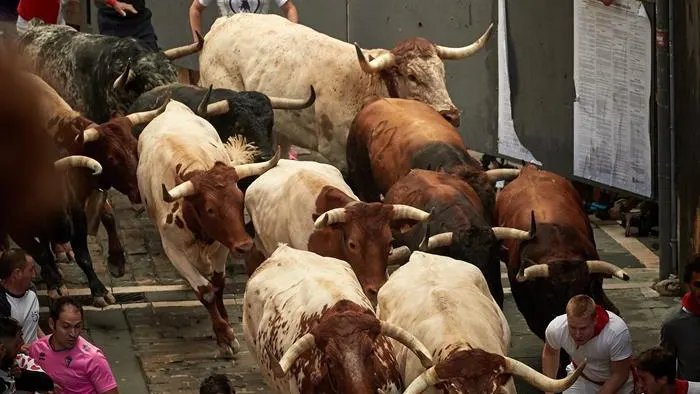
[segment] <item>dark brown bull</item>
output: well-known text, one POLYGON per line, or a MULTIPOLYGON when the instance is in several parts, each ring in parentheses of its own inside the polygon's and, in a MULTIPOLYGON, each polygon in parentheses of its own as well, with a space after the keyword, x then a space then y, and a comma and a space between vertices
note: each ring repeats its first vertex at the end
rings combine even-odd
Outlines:
POLYGON ((379 201, 380 195, 387 192, 391 186, 412 169, 421 169, 446 172, 454 174, 471 184, 479 196, 487 212, 491 212, 494 199, 493 183, 499 180, 517 176, 517 170, 503 169, 483 171, 480 163, 469 154, 464 142, 456 129, 437 112, 429 106, 415 100, 399 99, 378 99, 364 106, 354 119, 349 132, 347 145, 348 183, 363 201, 379 201))
MULTIPOLYGON (((491 294, 499 305, 503 308, 504 296, 501 280, 499 253, 501 240, 530 238, 531 234, 526 231, 504 227, 491 227, 489 216, 474 188, 468 183, 454 175, 424 170, 411 170, 408 174, 393 185, 386 195, 383 203, 410 205, 432 214, 427 221, 427 232, 425 225, 416 226, 404 234, 394 234, 397 241, 413 250, 418 249, 429 250, 433 253, 450 257, 470 263, 478 267, 486 278, 491 294)), ((397 255, 394 260, 401 261, 401 257, 397 255)))
MULTIPOLYGON (((103 170, 99 177, 93 177, 82 171, 71 171, 68 178, 69 206, 74 232, 71 244, 75 253, 75 260, 87 277, 94 304, 103 307, 116 301, 99 279, 94 271, 87 243, 87 233, 95 234, 89 228, 97 229, 97 222, 92 226, 88 225, 88 216, 85 209, 86 203, 91 196, 102 196, 101 192, 94 195, 93 190, 107 190, 114 187, 123 194, 127 195, 132 203, 141 203, 136 176, 138 158, 136 138, 131 134, 131 128, 135 125, 148 122, 158 114, 158 110, 116 117, 101 125, 95 124, 74 110, 46 83, 35 75, 26 72, 25 77, 27 85, 32 85, 42 92, 38 116, 46 123, 47 137, 52 137, 56 143, 70 154, 89 157, 99 162, 103 170)), ((101 201, 91 202, 97 205, 94 213, 95 219, 101 219, 107 231, 109 243, 108 265, 113 276, 120 277, 124 275, 125 267, 124 251, 117 234, 116 224, 111 207, 101 201)), ((60 282, 47 281, 49 296, 58 297, 57 289, 65 290, 60 282)), ((56 263, 38 261, 41 266, 56 263)))
POLYGON ((537 219, 537 232, 532 240, 508 240, 503 243, 508 256, 502 259, 506 261, 513 296, 531 331, 544 341, 546 326, 557 316, 565 313, 566 304, 571 297, 578 294, 587 294, 607 310, 620 314, 619 310, 608 298, 602 288, 603 278, 611 275, 627 281, 629 277, 624 271, 609 263, 600 260, 596 247, 591 224, 583 209, 580 197, 569 181, 548 171, 539 170, 534 166, 528 165, 522 169, 518 178, 507 185, 499 195, 496 204, 496 220, 498 225, 523 229, 528 228, 532 211, 537 219))

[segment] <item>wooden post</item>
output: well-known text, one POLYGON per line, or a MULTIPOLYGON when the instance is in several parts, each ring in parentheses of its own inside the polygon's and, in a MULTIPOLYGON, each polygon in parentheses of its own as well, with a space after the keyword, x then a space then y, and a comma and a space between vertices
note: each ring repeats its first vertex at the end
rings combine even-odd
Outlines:
POLYGON ((696 206, 694 218, 693 223, 694 221, 694 227, 692 241, 692 253, 695 254, 700 253, 700 196, 698 202, 696 206))

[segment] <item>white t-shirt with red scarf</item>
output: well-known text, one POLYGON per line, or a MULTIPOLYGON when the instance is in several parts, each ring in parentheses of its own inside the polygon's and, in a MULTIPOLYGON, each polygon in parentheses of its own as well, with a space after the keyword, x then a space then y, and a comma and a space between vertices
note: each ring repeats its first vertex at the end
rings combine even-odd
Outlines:
MULTIPOLYGON (((548 326, 545 333, 547 344, 554 349, 564 349, 573 361, 566 369, 571 374, 575 368, 573 364, 580 365, 586 358, 588 362, 583 372, 586 378, 581 377, 567 392, 586 393, 597 393, 600 389, 600 384, 606 381, 611 375, 610 362, 623 360, 632 356, 633 350, 631 339, 627 325, 620 317, 610 311, 606 311, 599 307, 597 315, 596 330, 596 335, 584 345, 577 346, 569 332, 566 314, 556 317, 548 326)), ((632 393, 634 389, 633 374, 630 372, 629 379, 618 392, 623 393, 632 393)))
POLYGON ((700 394, 700 382, 693 382, 685 380, 680 379, 676 379, 676 394, 700 394))

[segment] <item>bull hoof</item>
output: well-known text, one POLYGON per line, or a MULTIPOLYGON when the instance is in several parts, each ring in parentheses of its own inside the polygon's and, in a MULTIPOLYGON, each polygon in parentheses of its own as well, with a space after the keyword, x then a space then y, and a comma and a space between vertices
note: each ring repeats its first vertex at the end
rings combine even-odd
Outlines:
POLYGON ((61 285, 58 290, 61 296, 68 296, 70 295, 68 290, 66 286, 65 285, 61 285))
POLYGON ((56 267, 59 274, 61 278, 65 277, 64 273, 60 267, 58 266, 56 267))
POLYGON ((59 264, 69 264, 70 262, 70 260, 66 252, 60 252, 56 254, 56 263, 59 264))
POLYGON ((112 293, 110 292, 109 291, 105 297, 106 301, 111 305, 116 303, 116 299, 112 293))
POLYGON ((234 358, 234 354, 235 354, 233 350, 230 346, 223 344, 219 346, 219 350, 217 355, 216 358, 225 359, 230 360, 234 358))
POLYGON ((109 271, 112 277, 117 278, 123 277, 125 273, 125 259, 123 253, 115 254, 117 253, 108 255, 108 265, 109 271))
POLYGON ((104 308, 108 306, 108 304, 104 297, 94 297, 93 300, 93 306, 100 308, 104 308))

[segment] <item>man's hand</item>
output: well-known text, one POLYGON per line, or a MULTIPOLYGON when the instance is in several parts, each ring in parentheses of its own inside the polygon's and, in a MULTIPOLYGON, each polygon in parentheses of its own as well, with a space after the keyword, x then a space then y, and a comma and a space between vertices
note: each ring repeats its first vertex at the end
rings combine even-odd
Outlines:
POLYGON ((123 16, 126 16, 126 11, 127 11, 133 14, 137 14, 138 13, 136 9, 134 8, 132 4, 125 3, 117 1, 115 1, 113 6, 112 8, 118 13, 123 16))
POLYGON ((29 346, 31 345, 27 344, 23 344, 20 349, 20 353, 27 354, 28 354, 29 346))
POLYGON ((598 394, 613 394, 619 391, 619 390, 626 382, 629 378, 632 358, 630 357, 623 360, 611 362, 611 375, 602 387, 598 394))

